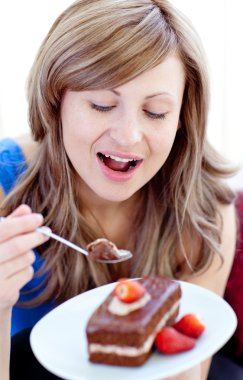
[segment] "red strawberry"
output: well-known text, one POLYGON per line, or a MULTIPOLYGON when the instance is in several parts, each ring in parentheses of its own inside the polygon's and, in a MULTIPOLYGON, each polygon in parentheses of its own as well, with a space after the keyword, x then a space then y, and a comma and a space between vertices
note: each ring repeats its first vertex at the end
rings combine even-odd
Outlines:
POLYGON ((187 314, 183 316, 180 320, 173 325, 174 328, 179 331, 189 336, 194 338, 198 338, 203 332, 205 329, 205 325, 196 314, 190 313, 192 314, 187 314))
POLYGON ((186 351, 192 349, 195 345, 196 340, 181 333, 172 327, 171 326, 167 326, 167 327, 162 328, 156 336, 155 340, 155 344, 157 348, 161 353, 166 354, 174 354, 179 352, 186 351))
POLYGON ((132 281, 120 280, 116 286, 114 290, 114 294, 119 298, 119 300, 125 303, 131 303, 138 300, 142 297, 143 297, 146 291, 146 289, 137 281, 132 281))

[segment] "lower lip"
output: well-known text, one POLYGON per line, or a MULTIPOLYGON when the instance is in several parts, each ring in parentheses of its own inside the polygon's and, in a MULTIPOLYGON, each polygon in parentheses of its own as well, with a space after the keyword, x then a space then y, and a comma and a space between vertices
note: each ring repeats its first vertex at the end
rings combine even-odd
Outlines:
POLYGON ((97 157, 98 163, 101 169, 103 174, 110 180, 117 182, 125 182, 131 179, 134 175, 140 166, 142 164, 143 160, 139 161, 134 168, 133 168, 126 172, 116 171, 113 170, 108 167, 97 157))

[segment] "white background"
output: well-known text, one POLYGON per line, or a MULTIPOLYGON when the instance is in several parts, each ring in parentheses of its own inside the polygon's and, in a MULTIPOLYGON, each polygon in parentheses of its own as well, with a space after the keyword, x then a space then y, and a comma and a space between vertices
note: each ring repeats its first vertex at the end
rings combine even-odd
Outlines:
MULTIPOLYGON (((209 139, 218 150, 234 163, 243 165, 243 126, 242 122, 243 102, 243 24, 242 20, 243 0, 206 0, 202 1, 188 0, 172 0, 170 1, 186 14, 191 20, 200 35, 207 53, 211 78, 211 104, 208 131, 209 139)), ((7 136, 15 136, 28 131, 27 114, 27 104, 25 94, 25 85, 28 73, 38 48, 55 19, 67 6, 71 4, 73 0, 0 0, 0 127, 0 137, 7 136)), ((237 177, 237 186, 243 188, 243 176, 241 172, 237 177)))

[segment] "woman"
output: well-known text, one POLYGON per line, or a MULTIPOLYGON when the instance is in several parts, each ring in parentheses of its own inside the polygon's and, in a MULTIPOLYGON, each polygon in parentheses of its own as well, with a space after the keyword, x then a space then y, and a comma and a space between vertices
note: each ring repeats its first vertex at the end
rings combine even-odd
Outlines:
MULTIPOLYGON (((56 305, 85 290, 125 277, 134 277, 157 273, 199 284, 222 296, 232 263, 235 245, 235 218, 232 192, 221 180, 231 172, 209 145, 205 138, 208 110, 208 80, 204 57, 198 37, 186 18, 164 0, 79 0, 67 9, 56 21, 42 44, 31 71, 28 85, 29 119, 33 141, 5 140, 1 143, 2 159, 1 184, 7 196, 2 204, 1 214, 8 219, 0 225, 0 293, 1 375, 4 380, 8 378, 10 324, 14 333, 30 327, 48 311, 56 305), (83 247, 95 238, 105 236, 120 247, 130 249, 134 255, 132 260, 116 265, 105 265, 94 263, 36 232, 35 228, 43 224, 50 227, 53 231, 83 247), (31 250, 38 246, 38 253, 31 250)), ((207 379, 208 362, 176 377, 180 379, 207 379)))

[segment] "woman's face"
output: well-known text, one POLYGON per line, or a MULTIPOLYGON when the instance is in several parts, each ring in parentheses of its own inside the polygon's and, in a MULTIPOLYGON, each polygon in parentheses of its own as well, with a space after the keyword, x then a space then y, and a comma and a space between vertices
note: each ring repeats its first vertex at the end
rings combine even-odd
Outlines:
POLYGON ((89 197, 95 196, 107 201, 120 202, 128 199, 146 184, 159 170, 163 165, 171 150, 179 124, 179 118, 185 82, 185 76, 183 66, 179 58, 175 55, 171 55, 159 65, 121 86, 114 88, 95 91, 85 91, 79 92, 67 91, 63 98, 61 111, 64 145, 68 156, 81 180, 81 191, 86 192, 89 197))

